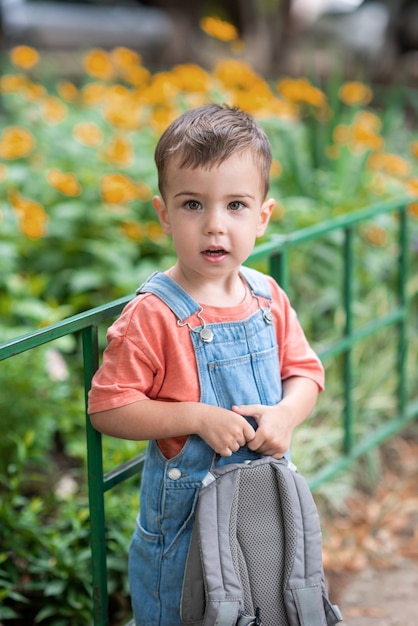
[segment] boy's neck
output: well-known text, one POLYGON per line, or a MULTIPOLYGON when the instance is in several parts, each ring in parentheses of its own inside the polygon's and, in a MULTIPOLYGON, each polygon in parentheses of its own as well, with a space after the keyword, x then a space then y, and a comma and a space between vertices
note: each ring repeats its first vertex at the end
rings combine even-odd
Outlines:
POLYGON ((192 275, 185 276, 178 266, 174 266, 167 271, 168 276, 176 282, 195 300, 202 305, 217 307, 232 307, 237 306, 244 301, 247 291, 247 286, 245 282, 238 271, 231 275, 217 279, 210 279, 204 280, 201 276, 195 277, 192 275))

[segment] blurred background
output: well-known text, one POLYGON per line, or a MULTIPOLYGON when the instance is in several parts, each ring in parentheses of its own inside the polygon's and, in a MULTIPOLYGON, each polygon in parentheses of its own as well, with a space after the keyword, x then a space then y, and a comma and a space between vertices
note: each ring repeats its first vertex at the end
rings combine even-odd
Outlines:
POLYGON ((200 18, 213 13, 237 26, 239 38, 245 46, 244 58, 258 71, 266 74, 313 72, 321 76, 330 73, 337 63, 341 63, 348 76, 360 73, 376 80, 415 82, 418 77, 418 5, 416 0, 268 0, 261 2, 246 0, 207 1, 203 2, 162 0, 136 2, 132 0, 89 0, 50 2, 39 0, 0 0, 1 31, 3 47, 24 43, 59 53, 90 47, 128 46, 141 53, 145 62, 155 67, 176 63, 195 62, 209 68, 218 54, 209 43, 199 27, 200 18))

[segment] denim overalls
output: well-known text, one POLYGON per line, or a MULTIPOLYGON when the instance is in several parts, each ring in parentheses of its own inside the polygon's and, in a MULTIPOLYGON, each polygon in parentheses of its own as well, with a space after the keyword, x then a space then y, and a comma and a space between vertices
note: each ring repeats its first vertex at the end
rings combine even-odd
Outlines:
MULTIPOLYGON (((183 576, 193 522, 198 490, 204 477, 214 461, 214 452, 199 436, 191 435, 179 454, 169 460, 164 457, 155 441, 149 442, 141 486, 140 512, 130 548, 129 573, 134 615, 137 626, 181 626, 179 611, 183 576)), ((197 363, 201 394, 200 402, 230 409, 232 405, 260 404, 271 405, 278 403, 282 394, 276 333, 269 307, 263 307, 261 301, 257 311, 244 320, 206 325, 201 307, 176 283, 166 275, 157 272, 139 289, 137 293, 152 292, 164 301, 177 317, 179 325, 189 325, 197 363)), ((243 266, 241 273, 249 285, 254 297, 272 299, 265 275, 243 266)), ((230 457, 220 459, 219 464, 237 462, 261 456, 244 446, 230 457)))

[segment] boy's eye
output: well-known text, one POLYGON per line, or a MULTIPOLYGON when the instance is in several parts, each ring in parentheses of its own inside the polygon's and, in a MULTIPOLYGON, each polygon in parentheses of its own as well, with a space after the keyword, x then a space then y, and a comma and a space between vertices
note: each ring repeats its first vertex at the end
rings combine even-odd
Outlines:
POLYGON ((237 211, 241 209, 243 206, 242 202, 238 201, 233 201, 229 203, 228 208, 233 211, 237 211))
POLYGON ((188 209, 193 210, 193 211, 201 209, 201 203, 197 201, 194 200, 190 200, 186 202, 185 205, 188 209))

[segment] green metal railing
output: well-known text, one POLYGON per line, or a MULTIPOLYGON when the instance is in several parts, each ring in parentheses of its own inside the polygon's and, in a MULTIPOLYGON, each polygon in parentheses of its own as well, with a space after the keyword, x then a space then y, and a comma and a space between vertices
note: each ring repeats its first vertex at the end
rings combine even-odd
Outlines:
MULTIPOLYGON (((408 401, 407 377, 407 357, 410 295, 408 296, 409 257, 407 199, 389 201, 354 212, 284 236, 274 236, 268 242, 257 246, 248 262, 253 263, 268 260, 269 270, 286 291, 290 281, 290 252, 302 244, 316 241, 320 238, 336 232, 343 232, 342 245, 343 258, 341 283, 345 316, 345 327, 342 336, 318 352, 322 360, 340 354, 343 360, 343 392, 344 396, 343 437, 341 452, 336 461, 331 462, 309 481, 312 488, 329 479, 367 451, 378 445, 418 416, 418 401, 408 401), (362 327, 356 328, 353 322, 354 238, 359 225, 388 213, 394 213, 398 215, 397 302, 392 310, 362 327), (397 329, 397 366, 399 371, 397 394, 397 415, 375 430, 373 435, 356 442, 353 431, 353 349, 359 342, 389 326, 397 329)), ((86 415, 89 500, 91 528, 92 572, 94 607, 94 626, 104 626, 108 624, 108 609, 104 494, 133 475, 140 473, 143 461, 142 455, 104 475, 103 469, 102 450, 102 437, 91 425, 86 415)), ((117 316, 133 296, 129 296, 75 316, 0 345, 0 361, 69 335, 80 334, 82 339, 86 401, 91 380, 99 364, 98 325, 117 316)))

